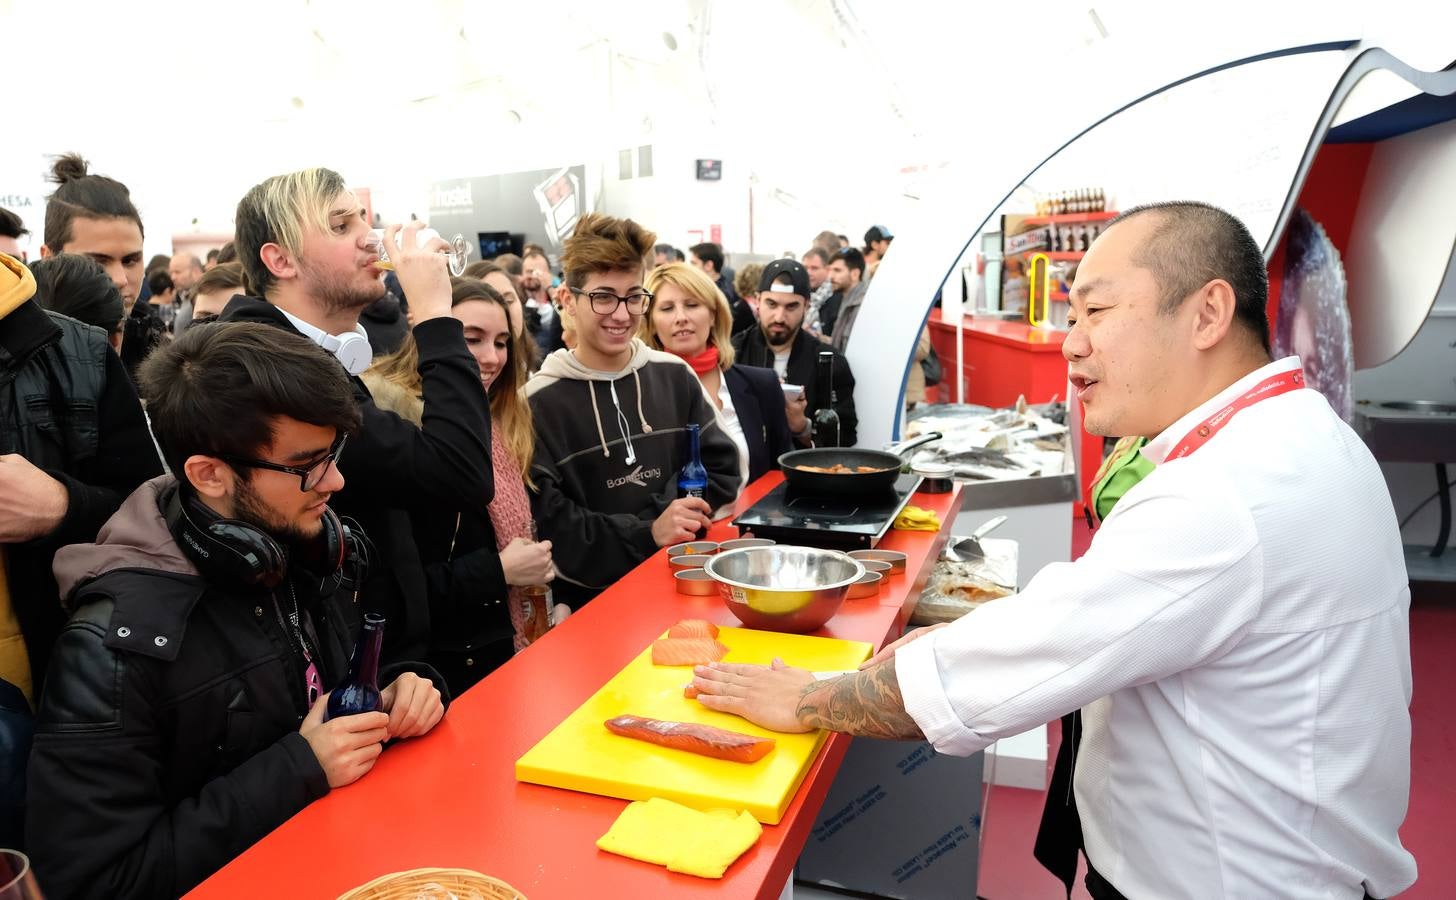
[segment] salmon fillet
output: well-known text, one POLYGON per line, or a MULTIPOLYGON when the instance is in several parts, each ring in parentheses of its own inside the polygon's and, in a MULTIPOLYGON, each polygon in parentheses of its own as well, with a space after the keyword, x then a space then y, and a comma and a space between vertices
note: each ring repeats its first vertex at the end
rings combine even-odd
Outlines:
POLYGON ((728 651, 728 647, 713 638, 669 638, 655 641, 652 646, 652 661, 654 665, 680 666, 704 664, 721 660, 728 651))
POLYGON ((700 724, 664 721, 629 715, 622 715, 606 721, 604 726, 615 734, 661 746, 734 762, 751 763, 761 759, 773 749, 776 743, 773 739, 758 737, 700 724))
POLYGON ((697 619, 685 619, 678 622, 669 628, 667 635, 669 639, 690 638, 705 638, 716 639, 719 632, 718 626, 705 620, 697 619))

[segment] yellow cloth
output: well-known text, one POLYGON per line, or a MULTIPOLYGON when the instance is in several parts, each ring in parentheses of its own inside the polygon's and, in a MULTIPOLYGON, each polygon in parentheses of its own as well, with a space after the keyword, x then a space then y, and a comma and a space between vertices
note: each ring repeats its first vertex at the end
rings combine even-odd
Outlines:
POLYGON ((28 268, 18 260, 4 254, 0 254, 0 318, 3 318, 35 294, 36 286, 33 276, 28 268))
POLYGON ((723 809, 701 812, 662 798, 631 802, 596 845, 602 850, 635 859, 665 866, 671 871, 707 878, 721 878, 729 865, 757 842, 762 832, 761 826, 749 813, 723 809))
POLYGON ((934 511, 928 510, 911 505, 907 505, 895 520, 893 527, 900 530, 931 531, 939 531, 942 527, 940 519, 934 511))
POLYGON ((0 677, 19 688, 33 709, 34 704, 31 668, 27 648, 9 595, 6 569, 5 548, 0 545, 0 677))

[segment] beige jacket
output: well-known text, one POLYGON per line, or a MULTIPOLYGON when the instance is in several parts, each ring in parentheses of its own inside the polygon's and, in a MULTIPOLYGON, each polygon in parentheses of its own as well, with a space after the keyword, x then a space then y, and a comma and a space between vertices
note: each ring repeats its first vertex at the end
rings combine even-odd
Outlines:
POLYGON ((914 355, 914 359, 907 376, 906 382, 905 403, 910 404, 917 404, 925 401, 926 391, 924 370, 921 364, 929 355, 931 347, 930 337, 927 325, 918 339, 914 355))

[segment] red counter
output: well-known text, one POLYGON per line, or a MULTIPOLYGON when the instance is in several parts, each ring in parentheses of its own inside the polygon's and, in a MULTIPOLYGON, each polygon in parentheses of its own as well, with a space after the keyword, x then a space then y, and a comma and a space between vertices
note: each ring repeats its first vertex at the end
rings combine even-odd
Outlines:
MULTIPOLYGON (((1056 399, 1067 400, 1067 364, 1060 351, 1066 332, 1035 328, 1024 321, 982 319, 966 316, 962 331, 962 376, 966 382, 965 402, 997 408, 1010 407, 1022 395, 1031 403, 1043 403, 1056 399)), ((954 322, 942 321, 942 310, 937 307, 930 314, 928 322, 932 343, 948 376, 953 372, 956 359, 956 331, 954 322)), ((947 376, 940 386, 941 402, 956 402, 955 381, 947 376)))
MULTIPOLYGON (((674 622, 685 617, 706 618, 723 625, 739 625, 719 599, 677 595, 661 550, 548 635, 456 700, 432 734, 390 748, 366 777, 311 804, 188 895, 195 900, 273 896, 331 898, 385 873, 421 867, 464 867, 503 879, 534 900, 577 900, 584 897, 777 898, 791 872, 851 739, 831 735, 778 826, 764 826, 763 837, 718 880, 700 879, 599 851, 594 844, 626 806, 625 801, 515 781, 514 762, 674 622)), ((936 511, 946 526, 940 533, 891 531, 879 546, 908 553, 907 573, 891 578, 878 598, 846 602, 840 613, 816 634, 881 645, 901 633, 962 502, 958 487, 952 494, 915 494, 910 503, 936 511)), ((782 480, 773 472, 749 487, 739 505, 746 508, 782 480)), ((709 539, 725 540, 738 535, 725 521, 712 528, 709 539)))

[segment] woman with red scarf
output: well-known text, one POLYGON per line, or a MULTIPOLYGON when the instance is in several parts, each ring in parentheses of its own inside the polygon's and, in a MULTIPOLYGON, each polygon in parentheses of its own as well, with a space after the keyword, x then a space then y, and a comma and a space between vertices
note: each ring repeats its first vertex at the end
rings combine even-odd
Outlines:
POLYGON ((794 449, 786 416, 782 388, 772 369, 735 365, 731 341, 732 315, 725 296, 701 271, 686 264, 678 263, 655 268, 649 275, 645 286, 652 296, 638 336, 650 346, 681 356, 696 371, 705 391, 717 406, 725 430, 737 445, 741 461, 751 481, 776 467, 778 455, 794 449))

